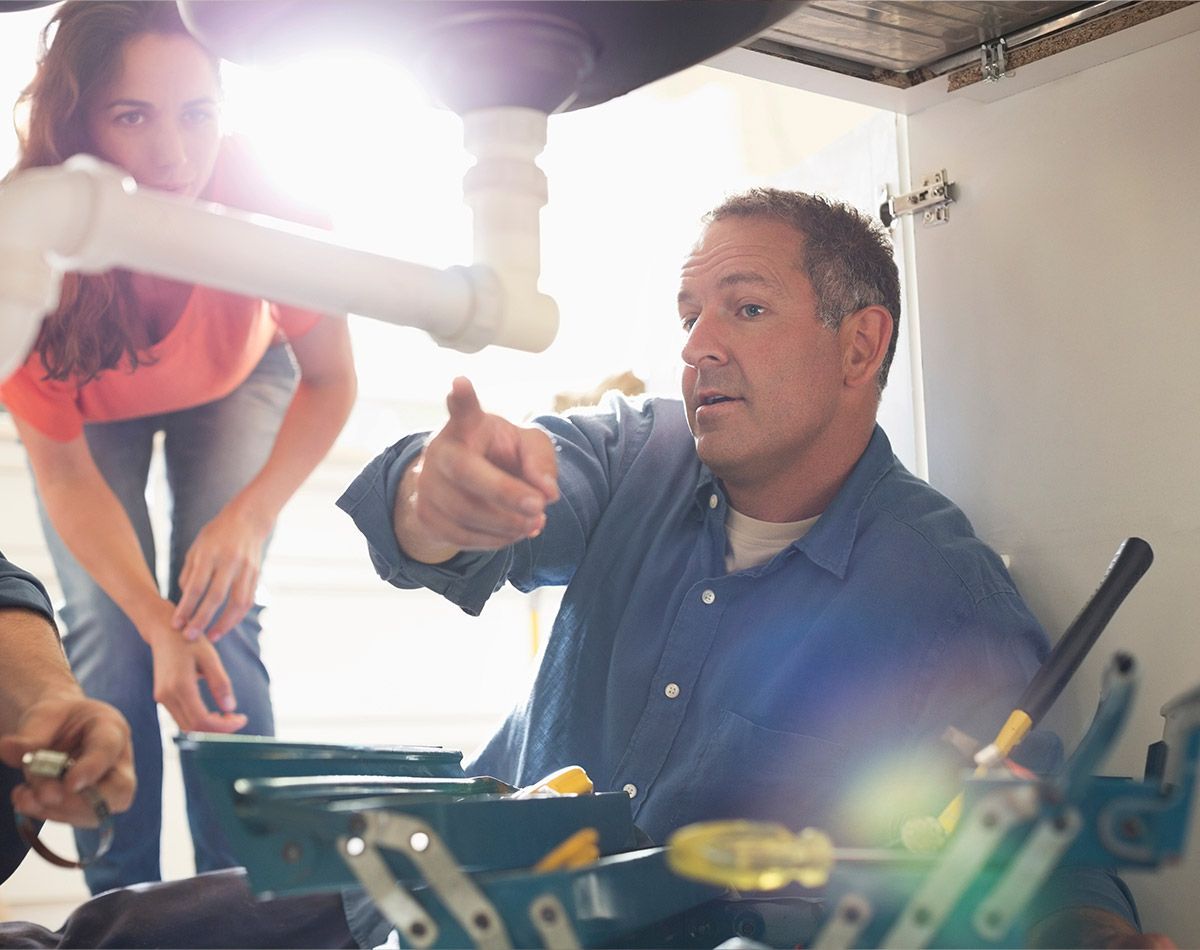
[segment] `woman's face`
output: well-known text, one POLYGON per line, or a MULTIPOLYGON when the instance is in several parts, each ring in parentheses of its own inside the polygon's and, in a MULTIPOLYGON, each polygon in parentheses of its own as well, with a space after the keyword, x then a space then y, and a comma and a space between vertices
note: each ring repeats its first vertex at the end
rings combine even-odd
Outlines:
POLYGON ((99 93, 88 114, 88 128, 95 155, 129 172, 140 186, 196 198, 210 179, 220 143, 218 78, 212 60, 194 40, 178 34, 143 33, 128 40, 123 48, 121 66, 113 83, 99 93))

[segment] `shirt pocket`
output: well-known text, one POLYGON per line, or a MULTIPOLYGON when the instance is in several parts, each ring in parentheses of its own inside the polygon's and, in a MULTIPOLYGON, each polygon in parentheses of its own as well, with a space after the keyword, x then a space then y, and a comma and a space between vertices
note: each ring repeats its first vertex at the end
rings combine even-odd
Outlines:
POLYGON ((826 826, 850 778, 850 749, 817 737, 765 728, 732 711, 726 709, 702 753, 691 790, 681 795, 674 827, 696 821, 735 818, 778 822, 793 828, 826 826))

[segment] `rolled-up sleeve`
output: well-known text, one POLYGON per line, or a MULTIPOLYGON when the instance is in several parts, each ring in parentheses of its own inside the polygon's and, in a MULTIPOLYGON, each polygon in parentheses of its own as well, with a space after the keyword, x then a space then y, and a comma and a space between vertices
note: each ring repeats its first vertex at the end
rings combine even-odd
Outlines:
POLYGON ((9 608, 27 609, 38 613, 54 624, 53 608, 44 586, 32 575, 13 564, 0 553, 0 609, 9 608))
POLYGON ((393 515, 397 492, 404 473, 420 454, 429 433, 410 435, 390 447, 368 464, 337 501, 337 506, 349 515, 366 540, 372 564, 381 579, 401 589, 427 588, 445 597, 471 615, 478 615, 490 596, 503 585, 512 562, 512 549, 489 552, 462 552, 443 564, 431 565, 410 559, 400 548, 393 525, 393 515))
POLYGON ((425 587, 445 597, 471 615, 478 615, 491 595, 507 583, 524 592, 541 586, 566 584, 585 555, 590 533, 606 512, 614 491, 631 463, 649 439, 654 410, 610 397, 599 408, 561 416, 543 416, 530 423, 544 432, 554 445, 557 462, 560 499, 548 507, 545 529, 538 536, 498 550, 462 552, 442 564, 430 565, 411 560, 400 548, 392 523, 397 494, 404 472, 417 459, 430 433, 410 434, 372 460, 336 503, 348 514, 365 537, 373 565, 382 579, 402 589, 425 587))

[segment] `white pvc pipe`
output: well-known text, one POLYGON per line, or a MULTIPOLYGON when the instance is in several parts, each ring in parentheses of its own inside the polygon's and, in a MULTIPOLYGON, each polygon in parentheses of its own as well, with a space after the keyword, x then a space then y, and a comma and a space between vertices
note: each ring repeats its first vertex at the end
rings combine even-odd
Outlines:
POLYGON ((354 313, 427 331, 440 343, 471 352, 490 344, 537 350, 554 339, 556 309, 547 324, 546 308, 520 288, 529 276, 499 274, 483 264, 440 270, 338 245, 322 232, 271 219, 139 190, 128 175, 82 154, 59 167, 36 169, 19 174, 0 189, 0 380, 23 361, 43 315, 56 305, 62 271, 96 272, 121 267, 329 313, 354 313))
POLYGON ((547 115, 534 109, 515 107, 497 107, 463 114, 464 146, 477 159, 464 178, 464 201, 472 209, 474 261, 496 275, 502 307, 495 330, 497 343, 538 352, 552 343, 558 327, 558 308, 552 298, 537 291, 540 268, 540 210, 547 202, 546 177, 535 161, 546 144, 547 115))

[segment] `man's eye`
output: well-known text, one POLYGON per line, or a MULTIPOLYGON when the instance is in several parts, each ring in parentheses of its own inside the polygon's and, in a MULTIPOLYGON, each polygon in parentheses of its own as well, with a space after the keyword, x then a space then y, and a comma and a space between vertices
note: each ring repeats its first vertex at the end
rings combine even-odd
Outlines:
POLYGON ((114 117, 114 122, 119 125, 128 126, 136 126, 142 124, 145 120, 145 114, 139 111, 129 111, 120 113, 114 117))
POLYGON ((681 318, 681 327, 685 332, 689 332, 692 328, 697 318, 693 315, 691 316, 685 316, 681 318))
POLYGON ((747 304, 739 308, 739 313, 749 318, 754 318, 762 315, 766 311, 763 306, 755 304, 747 304))

